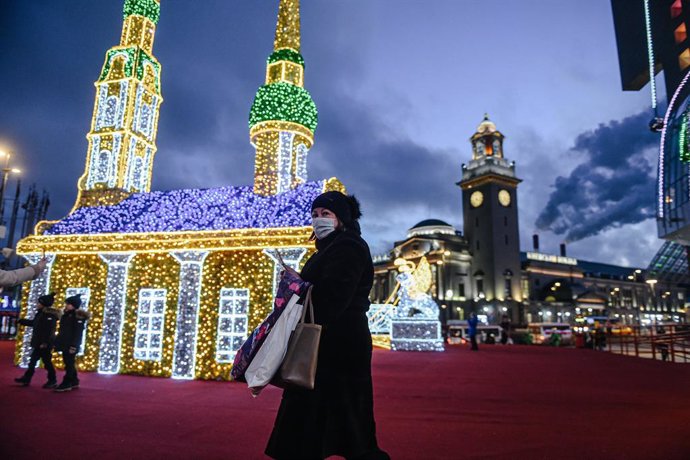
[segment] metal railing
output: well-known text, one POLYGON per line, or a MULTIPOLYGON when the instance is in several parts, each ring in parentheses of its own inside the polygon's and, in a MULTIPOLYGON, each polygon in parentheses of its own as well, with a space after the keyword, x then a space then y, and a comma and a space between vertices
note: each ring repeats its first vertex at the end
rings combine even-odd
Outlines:
POLYGON ((662 326, 630 326, 616 334, 610 331, 606 332, 606 347, 609 352, 661 360, 677 363, 690 363, 690 331, 686 326, 670 325, 662 326))

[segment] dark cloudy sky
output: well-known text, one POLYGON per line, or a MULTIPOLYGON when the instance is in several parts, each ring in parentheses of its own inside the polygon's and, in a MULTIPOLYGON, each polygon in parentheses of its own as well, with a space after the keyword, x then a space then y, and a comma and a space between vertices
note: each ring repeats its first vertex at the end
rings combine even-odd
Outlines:
MULTIPOLYGON (((610 3, 600 0, 302 0, 302 52, 306 61, 306 85, 319 109, 320 121, 309 163, 309 177, 313 180, 337 175, 364 204, 363 230, 375 253, 390 249, 393 241, 403 239, 408 228, 425 218, 439 218, 462 229, 460 190, 461 165, 471 157, 469 139, 486 111, 506 137, 505 155, 516 162, 519 178, 520 231, 523 249, 529 249, 533 232, 541 234, 543 251, 556 253, 560 242, 569 241, 568 255, 590 260, 645 266, 660 245, 653 218, 655 163, 658 138, 645 128, 650 117, 648 92, 621 92, 610 3)), ((153 189, 251 184, 253 177, 253 149, 249 143, 247 121, 250 104, 265 75, 265 60, 272 50, 278 0, 164 0, 153 52, 163 66, 162 85, 163 97, 153 178, 153 189)), ((106 50, 120 41, 122 0, 0 0, 0 148, 13 150, 28 182, 35 182, 49 191, 52 201, 49 217, 60 218, 68 212, 76 196, 76 181, 83 171, 95 92, 93 84, 101 70, 106 50)))

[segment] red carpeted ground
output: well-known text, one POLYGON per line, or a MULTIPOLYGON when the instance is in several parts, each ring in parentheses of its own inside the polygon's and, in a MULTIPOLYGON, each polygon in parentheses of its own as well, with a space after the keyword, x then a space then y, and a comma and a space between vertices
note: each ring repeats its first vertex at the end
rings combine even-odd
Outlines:
MULTIPOLYGON (((446 353, 414 353, 375 351, 374 364, 376 414, 380 444, 396 460, 488 458, 554 459, 565 458, 614 459, 690 459, 690 365, 666 363, 585 350, 514 346, 485 346, 477 354, 461 347, 449 347, 446 353)), ((93 373, 81 373, 81 390, 59 394, 40 389, 46 372, 38 370, 31 388, 16 387, 11 380, 23 372, 11 364, 13 342, 0 342, 0 458, 5 459, 178 459, 264 459, 262 454, 279 401, 281 391, 272 387, 253 400, 243 384, 100 375, 93 373)))

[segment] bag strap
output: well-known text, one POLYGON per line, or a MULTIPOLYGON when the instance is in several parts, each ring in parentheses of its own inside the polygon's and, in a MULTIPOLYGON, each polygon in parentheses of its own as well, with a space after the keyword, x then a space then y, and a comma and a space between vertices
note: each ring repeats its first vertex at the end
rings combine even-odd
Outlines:
POLYGON ((301 323, 305 323, 305 318, 307 310, 309 310, 310 318, 311 319, 310 323, 314 323, 314 316, 312 298, 312 291, 313 285, 308 288, 305 298, 305 302, 304 304, 300 321, 301 323))

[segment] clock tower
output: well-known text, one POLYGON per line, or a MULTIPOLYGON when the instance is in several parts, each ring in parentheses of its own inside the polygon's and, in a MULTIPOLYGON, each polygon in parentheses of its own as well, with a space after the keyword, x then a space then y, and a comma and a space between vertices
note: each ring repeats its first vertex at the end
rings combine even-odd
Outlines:
POLYGON ((477 306, 481 306, 480 314, 487 313, 497 323, 503 314, 508 313, 514 323, 519 321, 518 303, 522 301, 520 280, 521 276, 517 196, 517 187, 520 181, 515 174, 515 165, 504 158, 503 144, 504 136, 497 129, 495 124, 486 115, 470 140, 473 152, 472 161, 462 165, 462 179, 458 184, 462 190, 464 230, 472 256, 472 294, 477 306))

